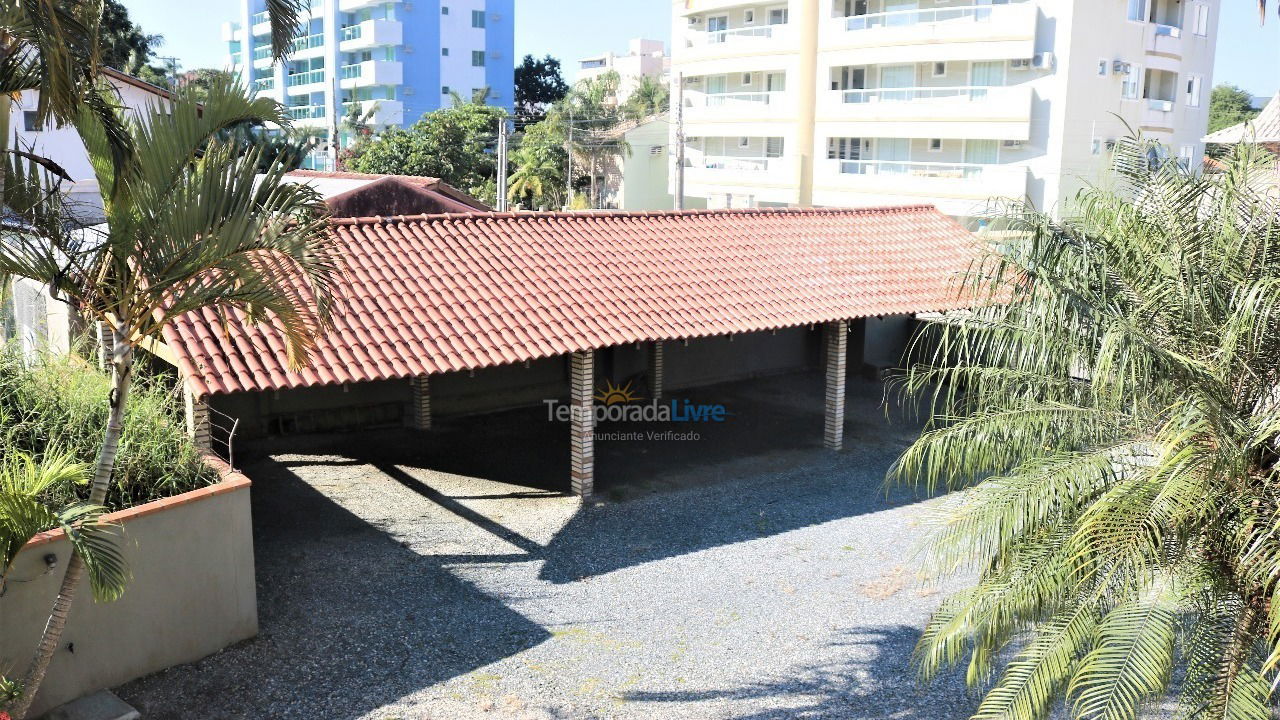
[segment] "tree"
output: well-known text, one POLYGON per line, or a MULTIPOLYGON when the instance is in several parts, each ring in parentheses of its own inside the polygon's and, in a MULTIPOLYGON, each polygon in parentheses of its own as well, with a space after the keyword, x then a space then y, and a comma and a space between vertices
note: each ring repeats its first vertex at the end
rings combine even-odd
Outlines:
POLYGON ((642 77, 633 91, 624 104, 623 109, 624 115, 633 120, 642 120, 664 112, 668 112, 670 105, 670 89, 668 85, 657 78, 647 75, 642 77))
POLYGON ((610 71, 577 83, 566 97, 551 108, 544 122, 565 128, 568 151, 573 153, 575 166, 588 169, 583 181, 588 191, 588 207, 598 207, 600 178, 617 171, 617 162, 622 155, 629 154, 630 149, 618 128, 625 115, 616 102, 621 79, 616 72, 610 71))
POLYGON ((1222 175, 1203 177, 1172 162, 1149 164, 1145 143, 1127 138, 1116 147, 1115 188, 1082 191, 1073 215, 1060 222, 1022 205, 1005 210, 1002 232, 963 284, 986 302, 970 313, 948 314, 919 335, 903 388, 932 405, 932 421, 892 469, 891 479, 956 490, 928 538, 929 564, 942 570, 975 570, 977 584, 947 599, 929 621, 913 656, 924 678, 966 659, 969 685, 988 688, 975 717, 1023 720, 1048 717, 1055 698, 1065 696, 1072 717, 1125 720, 1137 717, 1144 701, 1169 691, 1174 668, 1186 667, 1176 689, 1189 717, 1268 720, 1280 653, 1280 411, 1276 390, 1280 375, 1280 207, 1251 181, 1270 171, 1263 155, 1250 145, 1239 145, 1222 175))
POLYGON ((527 203, 531 206, 560 208, 565 204, 567 161, 565 126, 551 121, 544 121, 526 127, 516 139, 518 144, 511 156, 511 163, 514 169, 509 180, 508 199, 522 204, 527 203))
POLYGON ((437 177, 456 187, 481 193, 487 179, 496 178, 497 164, 491 148, 495 147, 498 124, 508 116, 503 108, 465 102, 423 115, 421 119, 408 128, 391 128, 363 146, 360 155, 351 161, 350 166, 355 172, 437 177))
POLYGON ((189 88, 192 96, 198 100, 203 101, 208 98, 210 89, 218 83, 227 83, 233 79, 233 75, 226 70, 211 68, 199 68, 182 73, 178 79, 180 86, 189 88))
POLYGON ((540 121, 545 115, 546 107, 562 99, 569 92, 569 87, 562 77, 560 60, 549 55, 539 60, 527 54, 515 71, 515 111, 518 124, 523 125, 540 121))
MULTIPOLYGON (((59 181, 33 160, 12 156, 5 169, 6 238, 0 246, 0 272, 36 279, 48 285, 52 296, 73 303, 81 315, 106 327, 111 337, 112 390, 103 441, 93 474, 88 503, 101 506, 109 488, 132 379, 136 347, 158 337, 169 322, 187 312, 204 311, 226 318, 233 310, 241 310, 251 323, 274 319, 286 336, 290 365, 303 365, 316 333, 325 326, 336 269, 323 201, 311 188, 283 180, 287 167, 279 158, 260 174, 262 148, 245 149, 219 140, 220 132, 241 123, 287 125, 282 106, 269 99, 249 99, 239 85, 218 81, 201 104, 188 89, 179 90, 169 109, 153 108, 143 122, 128 124, 131 152, 122 163, 114 163, 102 123, 89 112, 82 113, 75 124, 88 151, 103 195, 107 229, 87 237, 64 223, 59 181)), ((14 715, 20 719, 32 702, 61 636, 86 560, 73 552, 43 637, 23 681, 23 696, 16 701, 14 715)))
POLYGON ((1252 96, 1246 91, 1236 86, 1224 83, 1214 87, 1211 93, 1210 102, 1208 132, 1213 132, 1248 121, 1257 116, 1259 111, 1252 108, 1252 96))
POLYGON ((102 7, 102 13, 100 23, 100 40, 102 47, 102 64, 124 72, 137 75, 145 65, 151 61, 157 48, 163 43, 163 36, 145 33, 140 27, 133 22, 126 7, 117 0, 104 0, 102 7))

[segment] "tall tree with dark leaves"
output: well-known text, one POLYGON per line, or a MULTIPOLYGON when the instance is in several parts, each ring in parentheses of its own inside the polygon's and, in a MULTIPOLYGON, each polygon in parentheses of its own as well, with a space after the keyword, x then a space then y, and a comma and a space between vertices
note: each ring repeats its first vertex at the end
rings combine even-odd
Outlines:
POLYGON ((150 62, 156 50, 164 42, 161 35, 145 33, 142 28, 133 22, 126 7, 116 0, 105 0, 100 23, 101 63, 106 66, 136 75, 144 65, 150 62))
POLYGON ((515 110, 517 122, 521 125, 541 121, 545 116, 547 107, 565 97, 571 89, 563 79, 560 60, 549 55, 537 60, 531 55, 526 55, 521 63, 515 70, 515 110))

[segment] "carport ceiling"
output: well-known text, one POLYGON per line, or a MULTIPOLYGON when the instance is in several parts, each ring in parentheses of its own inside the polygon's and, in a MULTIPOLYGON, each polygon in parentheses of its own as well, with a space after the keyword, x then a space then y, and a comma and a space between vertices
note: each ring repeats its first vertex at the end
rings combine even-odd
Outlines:
POLYGON ((338 219, 332 222, 345 266, 334 330, 320 339, 308 369, 288 371, 282 337, 274 324, 250 325, 242 314, 233 314, 225 330, 213 312, 189 313, 166 328, 166 340, 196 396, 403 378, 493 366, 629 343, 743 333, 862 317, 955 309, 966 305, 954 282, 976 256, 974 236, 930 206, 875 209, 776 209, 655 212, 515 213, 338 219))

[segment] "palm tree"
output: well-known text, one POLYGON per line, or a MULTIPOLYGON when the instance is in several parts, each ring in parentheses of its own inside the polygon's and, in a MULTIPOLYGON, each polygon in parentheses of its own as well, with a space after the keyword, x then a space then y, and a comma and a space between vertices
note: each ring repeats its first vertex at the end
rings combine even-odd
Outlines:
POLYGON ((1177 693, 1191 718, 1271 719, 1270 692, 1280 661, 1280 365, 1280 205, 1256 184, 1268 166, 1256 148, 1241 145, 1221 176, 1207 177, 1151 156, 1144 142, 1132 138, 1117 145, 1114 189, 1088 188, 1078 198, 1076 215, 1058 222, 1025 206, 1009 207, 988 256, 971 269, 966 287, 993 302, 970 313, 947 315, 918 336, 903 389, 932 403, 932 422, 892 469, 891 478, 954 490, 927 542, 929 564, 936 569, 977 571, 977 584, 947 599, 928 623, 914 656, 924 678, 967 659, 967 683, 987 690, 975 717, 1026 720, 1047 717, 1056 698, 1065 696, 1073 718, 1135 719, 1144 701, 1170 691, 1173 668, 1187 668, 1177 693))
POLYGON ((670 104, 670 89, 668 85, 657 78, 648 75, 642 76, 636 87, 628 97, 623 107, 624 115, 633 120, 642 120, 667 111, 670 104))
POLYGON ((508 200, 522 203, 527 200, 534 205, 542 205, 541 201, 550 194, 549 192, 558 185, 561 174, 558 161, 547 153, 539 152, 534 148, 521 148, 512 154, 512 161, 516 168, 509 178, 508 200))
POLYGON ((104 602, 116 599, 123 593, 127 578, 127 571, 115 542, 113 526, 100 522, 103 507, 81 502, 72 503, 62 508, 52 508, 43 500, 49 489, 86 484, 88 467, 65 456, 50 457, 38 463, 28 454, 17 453, 0 461, 0 595, 17 555, 36 534, 54 528, 62 529, 78 554, 83 558, 95 598, 104 602))
MULTIPOLYGON (((221 132, 240 123, 287 125, 283 107, 268 99, 250 99, 239 85, 222 79, 208 88, 203 104, 187 89, 180 90, 168 108, 154 107, 143 121, 128 124, 133 153, 117 171, 102 125, 83 112, 76 126, 90 154, 102 192, 108 230, 97 236, 65 228, 55 182, 33 162, 10 161, 4 199, 13 214, 0 251, 0 272, 36 279, 49 285, 53 294, 74 304, 81 314, 107 327, 111 340, 112 387, 108 420, 89 495, 90 504, 101 505, 109 486, 131 383, 135 349, 184 313, 198 311, 224 317, 240 309, 252 322, 275 321, 286 337, 291 365, 303 364, 315 333, 325 324, 335 265, 323 202, 311 188, 283 181, 289 166, 281 154, 264 164, 262 146, 246 148, 221 140, 221 132)), ((73 555, 15 713, 18 718, 27 710, 59 640, 84 564, 73 555)))

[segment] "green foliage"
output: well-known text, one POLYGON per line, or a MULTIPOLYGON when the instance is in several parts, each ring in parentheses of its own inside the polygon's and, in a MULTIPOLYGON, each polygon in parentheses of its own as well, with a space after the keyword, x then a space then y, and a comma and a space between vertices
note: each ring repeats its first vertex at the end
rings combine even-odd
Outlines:
POLYGON ((100 24, 102 52, 102 64, 124 72, 137 75, 144 66, 151 61, 155 54, 155 50, 163 43, 163 36, 145 33, 142 28, 133 22, 126 7, 117 0, 104 0, 100 24))
POLYGON ((549 54, 540 60, 526 54, 519 66, 515 70, 515 110, 517 122, 522 126, 538 122, 545 116, 546 108, 562 99, 569 92, 569 87, 563 78, 560 61, 549 54))
POLYGON ((1208 132, 1213 132, 1245 122, 1256 117, 1259 111, 1252 108, 1252 96, 1246 91, 1236 86, 1224 83, 1214 87, 1211 93, 1210 102, 1208 132))
POLYGON ((128 581, 128 571, 117 546, 117 528, 100 520, 104 508, 82 502, 49 502, 47 498, 61 494, 63 488, 88 485, 88 465, 74 462, 67 456, 50 456, 38 464, 28 453, 11 452, 0 459, 0 590, 4 586, 16 557, 37 533, 56 528, 63 530, 71 544, 84 561, 95 597, 104 602, 119 599, 128 581))
POLYGON ((636 120, 642 120, 669 110, 670 104, 670 89, 669 85, 654 77, 646 75, 642 77, 627 99, 623 106, 623 113, 629 118, 636 120))
MULTIPOLYGON (((43 357, 37 362, 26 364, 14 346, 0 352, 0 461, 25 452, 42 459, 67 454, 79 463, 92 463, 97 455, 108 411, 109 376, 76 355, 43 357)), ((205 467, 185 434, 179 401, 157 380, 139 379, 131 392, 113 484, 105 506, 114 511, 217 482, 217 474, 205 467)), ((53 505, 66 505, 87 496, 87 488, 64 482, 43 493, 53 505)))
POLYGON ((910 369, 899 379, 905 392, 931 403, 931 421, 891 471, 891 479, 950 491, 925 544, 930 569, 977 571, 976 585, 947 599, 923 632, 914 660, 924 679, 964 662, 968 684, 986 692, 976 717, 1030 720, 1048 717, 1063 697, 1073 718, 1132 720, 1146 701, 1170 691, 1174 668, 1184 666, 1187 679, 1176 687, 1188 718, 1269 720, 1280 654, 1280 409, 1276 393, 1280 352, 1280 206, 1254 181, 1270 171, 1266 156, 1250 145, 1239 146, 1220 175, 1200 176, 1171 163, 1150 163, 1147 143, 1128 138, 1116 147, 1114 187, 1087 189, 1061 222, 1020 204, 1003 209, 986 255, 965 278, 964 287, 989 303, 930 322, 913 345, 910 369))
POLYGON ((507 115, 503 108, 464 102, 453 107, 445 108, 428 113, 408 128, 390 128, 363 146, 358 157, 353 158, 349 165, 355 172, 436 177, 456 187, 469 190, 480 187, 496 176, 496 158, 493 153, 499 124, 507 115))

